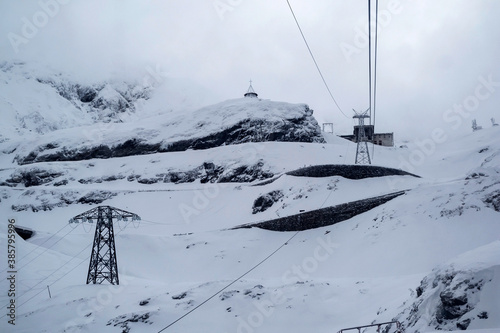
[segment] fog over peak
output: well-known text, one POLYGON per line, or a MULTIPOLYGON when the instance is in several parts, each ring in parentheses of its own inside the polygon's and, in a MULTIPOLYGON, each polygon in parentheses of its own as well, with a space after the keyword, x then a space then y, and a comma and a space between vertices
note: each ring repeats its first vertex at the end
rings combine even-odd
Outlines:
MULTIPOLYGON (((0 39, 0 60, 17 59, 45 64, 88 80, 96 80, 117 77, 132 77, 140 80, 154 69, 168 76, 185 78, 211 90, 223 100, 242 96, 251 78, 259 97, 280 101, 309 104, 319 122, 333 122, 337 134, 350 133, 352 126, 351 109, 366 109, 368 105, 368 50, 364 32, 367 25, 366 0, 340 1, 290 2, 310 47, 333 94, 347 117, 337 109, 324 86, 285 1, 209 1, 193 0, 170 2, 148 1, 97 1, 39 0, 41 1, 1 2, 0 39)), ((490 0, 394 1, 379 2, 379 19, 377 109, 377 132, 395 132, 397 138, 413 139, 430 137, 433 129, 442 128, 452 137, 470 130, 471 119, 475 118, 484 126, 489 126, 490 117, 500 118, 500 70, 498 65, 500 24, 496 18, 500 12, 500 3, 490 0), (445 116, 449 108, 455 117, 461 117, 461 124, 445 116), (456 113, 455 105, 468 107, 469 111, 456 113), (478 88, 485 79, 491 86, 478 88)))

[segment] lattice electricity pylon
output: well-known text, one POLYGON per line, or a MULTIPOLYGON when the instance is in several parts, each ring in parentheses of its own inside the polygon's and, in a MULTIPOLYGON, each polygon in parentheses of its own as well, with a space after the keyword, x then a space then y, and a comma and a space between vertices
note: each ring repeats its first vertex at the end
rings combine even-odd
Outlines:
POLYGON ((113 226, 113 219, 126 221, 130 218, 134 221, 141 218, 136 214, 109 206, 99 206, 76 216, 69 220, 69 223, 87 222, 92 223, 96 219, 96 228, 87 277, 87 284, 102 284, 105 280, 114 285, 118 285, 119 281, 115 246, 113 226))
POLYGON ((365 118, 371 118, 368 114, 370 108, 363 112, 357 112, 353 109, 355 114, 353 117, 354 119, 358 119, 358 130, 356 139, 357 145, 355 164, 371 164, 371 162, 367 143, 369 138, 366 137, 366 133, 364 121, 365 118))

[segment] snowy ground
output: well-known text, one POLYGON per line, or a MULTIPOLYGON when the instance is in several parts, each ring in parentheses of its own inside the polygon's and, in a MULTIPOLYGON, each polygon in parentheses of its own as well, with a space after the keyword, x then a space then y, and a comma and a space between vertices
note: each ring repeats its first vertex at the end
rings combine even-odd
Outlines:
MULTIPOLYGON (((423 177, 397 176, 351 181, 341 177, 309 178, 284 175, 268 185, 256 186, 247 183, 207 184, 136 183, 126 179, 84 184, 76 181, 81 178, 137 173, 153 176, 167 168, 188 169, 212 160, 227 166, 263 160, 266 167, 276 175, 308 165, 353 163, 356 145, 332 136, 323 144, 282 143, 246 144, 202 150, 78 162, 40 163, 36 167, 61 170, 70 181, 67 185, 56 187, 50 184, 28 188, 20 187, 0 187, 0 211, 4 221, 0 234, 2 245, 7 241, 7 218, 15 218, 16 224, 36 231, 36 236, 26 242, 17 236, 16 326, 9 325, 5 316, 0 319, 0 330, 11 332, 157 332, 173 323, 165 332, 336 332, 343 328, 397 319, 405 323, 413 303, 418 301, 417 288, 425 277, 454 268, 464 274, 489 277, 477 295, 469 328, 477 333, 490 333, 500 331, 500 213, 485 199, 500 190, 500 129, 496 127, 469 134, 459 141, 389 148, 375 147, 374 164, 404 169, 423 177), (130 211, 142 216, 141 224, 115 224, 117 255, 120 278, 120 286, 85 284, 94 230, 92 225, 68 225, 70 218, 97 205, 72 204, 45 211, 11 211, 11 205, 56 201, 60 192, 86 193, 95 190, 107 190, 117 194, 102 203, 130 211), (226 230, 236 225, 288 215, 395 191, 410 188, 408 193, 370 211, 336 225, 296 233, 283 233, 254 229, 226 230), (263 213, 252 214, 252 205, 257 196, 281 189, 286 196, 263 213), (248 271, 279 248, 278 252, 246 275, 248 271), (488 312, 487 318, 477 317, 482 312, 488 312), (193 309, 186 317, 174 322, 193 309)), ((425 312, 407 332, 432 332, 436 327, 428 326, 440 294, 429 290, 420 297, 429 296, 419 310, 425 312)), ((10 155, 2 155, 2 181, 15 171, 10 155)), ((2 291, 0 301, 6 305, 10 299, 2 291)), ((2 277, 1 290, 8 290, 8 281, 2 277)), ((5 251, 1 258, 3 268, 7 260, 5 251)))

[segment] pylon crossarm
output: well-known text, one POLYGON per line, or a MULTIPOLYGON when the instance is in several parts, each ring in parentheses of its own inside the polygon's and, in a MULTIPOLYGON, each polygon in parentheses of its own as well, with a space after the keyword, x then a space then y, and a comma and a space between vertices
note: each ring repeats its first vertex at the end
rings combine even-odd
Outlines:
POLYGON ((100 206, 95 208, 94 208, 78 215, 70 219, 69 223, 87 222, 92 223, 99 218, 99 211, 107 211, 107 217, 113 219, 121 220, 125 220, 129 218, 134 221, 142 219, 138 215, 124 210, 109 206, 100 206))

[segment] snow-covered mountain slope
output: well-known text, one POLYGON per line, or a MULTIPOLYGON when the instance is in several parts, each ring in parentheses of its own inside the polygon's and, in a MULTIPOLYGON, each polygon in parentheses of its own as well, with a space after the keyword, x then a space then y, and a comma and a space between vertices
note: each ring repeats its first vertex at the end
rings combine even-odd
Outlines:
POLYGON ((31 141, 27 140, 4 149, 4 151, 15 150, 15 159, 20 164, 53 161, 69 161, 128 156, 166 152, 184 151, 190 149, 204 149, 239 143, 270 141, 301 142, 322 142, 323 138, 316 120, 312 116, 312 110, 305 104, 293 104, 250 98, 242 98, 223 102, 191 112, 174 112, 132 123, 116 124, 101 130, 95 126, 57 131, 50 133, 31 141))
MULTIPOLYGON (((19 166, 13 157, 28 145, 17 141, 19 151, 2 150, 0 176, 0 216, 15 219, 16 224, 35 231, 35 236, 25 241, 17 237, 17 315, 15 327, 9 325, 5 316, 0 319, 0 329, 17 332, 157 332, 174 323, 163 332, 335 332, 343 328, 398 319, 409 333, 461 328, 499 330, 498 297, 498 244, 500 232, 500 131, 498 127, 471 133, 456 141, 443 142, 423 151, 421 145, 408 143, 406 148, 375 147, 374 162, 380 166, 403 169, 420 176, 388 176, 355 180, 338 176, 320 177, 300 177, 288 172, 309 166, 351 163, 354 159, 356 144, 325 134, 325 142, 249 142, 206 149, 75 161, 43 162, 19 166), (141 223, 117 221, 115 230, 120 285, 85 285, 94 229, 92 224, 67 224, 70 218, 96 206, 98 202, 133 212, 143 217, 141 223), (256 228, 229 230, 241 224, 263 221, 393 192, 408 189, 404 195, 338 224, 299 232, 275 232, 256 228), (256 200, 267 194, 280 192, 265 210, 254 210, 256 200), (233 181, 220 182, 222 176, 233 181)), ((215 118, 224 121, 219 105, 201 109, 197 119, 216 129, 215 118)), ((46 134, 40 140, 55 134, 62 144, 78 148, 78 132, 61 130, 46 134)), ((226 119, 248 118, 236 111, 247 99, 222 102, 223 106, 234 105, 234 114, 226 119)), ((304 107, 282 103, 288 108, 279 115, 304 115, 304 107)), ((126 130, 100 136, 104 143, 123 138, 126 130)), ((152 119, 150 129, 161 128, 163 115, 152 119)), ((123 124, 131 130, 144 127, 148 120, 137 124, 123 124)), ((8 231, 0 228, 0 242, 5 243, 8 231)), ((8 281, 2 278, 0 288, 7 291, 8 281)), ((11 300, 3 293, 0 300, 5 305, 11 300)), ((6 267, 6 255, 1 255, 2 267, 6 267)), ((252 99, 251 103, 270 103, 252 99)))
POLYGON ((467 329, 473 322, 500 317, 500 271, 500 239, 491 243, 465 253, 450 261, 435 268, 432 273, 425 277, 417 289, 416 301, 413 297, 408 301, 413 303, 397 318, 406 321, 409 329, 422 332, 431 327, 444 330, 467 329))
MULTIPOLYGON (((197 109, 181 95, 187 94, 171 89, 179 83, 167 78, 160 78, 153 82, 136 80, 113 80, 94 82, 80 81, 68 74, 59 73, 25 64, 25 63, 0 63, 0 106, 3 118, 0 130, 0 151, 7 153, 15 151, 18 164, 53 161, 69 161, 127 156, 194 149, 203 149, 238 143, 272 141, 299 142, 322 142, 323 138, 311 109, 305 104, 292 104, 254 98, 240 98, 197 109)), ((206 100, 201 92, 196 99, 206 100)), ((195 88, 191 94, 195 95, 195 88)))
POLYGON ((98 124, 93 130, 85 127, 77 132, 86 132, 86 140, 93 139, 102 132, 111 130, 115 123, 132 122, 147 117, 177 110, 193 110, 212 100, 205 91, 183 80, 168 77, 158 68, 147 67, 143 73, 120 79, 92 80, 65 73, 33 63, 15 62, 0 62, 0 108, 2 112, 2 121, 0 125, 0 142, 24 140, 37 140, 40 134, 45 134, 64 129, 70 129, 98 124))

